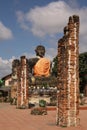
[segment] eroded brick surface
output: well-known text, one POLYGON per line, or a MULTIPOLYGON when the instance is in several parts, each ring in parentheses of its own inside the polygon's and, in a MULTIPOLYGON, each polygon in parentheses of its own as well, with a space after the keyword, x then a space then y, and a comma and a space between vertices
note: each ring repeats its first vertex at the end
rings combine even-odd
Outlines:
POLYGON ((67 25, 64 29, 64 34, 63 38, 61 38, 58 42, 58 87, 59 91, 58 96, 58 102, 57 119, 57 124, 60 126, 77 126, 79 123, 79 117, 78 119, 79 113, 79 79, 79 65, 78 61, 79 51, 78 47, 79 37, 79 17, 74 15, 69 18, 69 21, 67 25))
POLYGON ((20 64, 17 69, 17 81, 18 79, 17 88, 17 108, 22 108, 20 107, 28 108, 28 87, 29 83, 28 85, 29 82, 28 77, 29 79, 28 73, 29 75, 28 68, 28 62, 25 56, 22 56, 20 60, 20 64))

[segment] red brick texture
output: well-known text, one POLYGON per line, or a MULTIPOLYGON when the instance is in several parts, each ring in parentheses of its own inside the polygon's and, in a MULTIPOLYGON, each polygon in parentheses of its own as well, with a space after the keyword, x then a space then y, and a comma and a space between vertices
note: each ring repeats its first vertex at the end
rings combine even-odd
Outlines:
POLYGON ((29 75, 28 68, 28 62, 25 56, 22 56, 20 62, 20 66, 18 66, 18 72, 17 70, 18 74, 18 79, 17 94, 17 108, 23 108, 21 107, 25 108, 28 108, 28 90, 29 82, 28 77, 29 79, 28 73, 29 75))
POLYGON ((78 61, 79 51, 78 43, 79 41, 79 17, 74 15, 75 16, 71 16, 69 19, 68 25, 64 28, 64 34, 63 38, 58 41, 58 87, 59 91, 58 96, 58 102, 57 119, 57 124, 60 126, 67 126, 65 127, 75 126, 79 125, 79 117, 78 119, 79 113, 79 71, 78 73, 79 69, 78 61))

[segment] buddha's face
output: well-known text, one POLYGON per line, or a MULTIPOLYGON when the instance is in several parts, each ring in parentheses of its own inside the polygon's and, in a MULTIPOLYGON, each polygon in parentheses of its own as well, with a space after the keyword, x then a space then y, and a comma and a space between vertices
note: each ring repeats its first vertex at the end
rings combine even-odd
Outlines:
POLYGON ((35 51, 37 56, 43 57, 45 54, 45 47, 40 45, 36 47, 35 51))

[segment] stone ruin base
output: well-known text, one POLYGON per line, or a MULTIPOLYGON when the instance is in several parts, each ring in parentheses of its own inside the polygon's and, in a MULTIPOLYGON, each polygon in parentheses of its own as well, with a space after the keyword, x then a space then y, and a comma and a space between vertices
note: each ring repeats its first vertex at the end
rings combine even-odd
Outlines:
POLYGON ((31 114, 34 115, 47 115, 47 108, 45 107, 36 107, 31 109, 31 114))

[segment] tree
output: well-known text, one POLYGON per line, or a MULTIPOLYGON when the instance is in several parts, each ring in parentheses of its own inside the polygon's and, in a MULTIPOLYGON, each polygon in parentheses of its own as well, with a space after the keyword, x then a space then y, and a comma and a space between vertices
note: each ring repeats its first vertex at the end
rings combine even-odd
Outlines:
POLYGON ((85 53, 81 53, 79 56, 79 70, 80 84, 80 91, 83 92, 84 88, 87 83, 87 52, 83 52, 85 53))
POLYGON ((5 83, 4 82, 1 78, 0 81, 0 87, 3 87, 1 86, 5 83))
MULTIPOLYGON (((87 52, 83 52, 85 53, 81 53, 79 56, 79 73, 80 83, 79 87, 80 85, 80 92, 83 92, 84 90, 84 88, 87 84, 87 52)), ((52 74, 52 75, 57 77, 58 72, 57 67, 58 69, 58 58, 57 60, 58 56, 56 56, 53 60, 52 74)))

